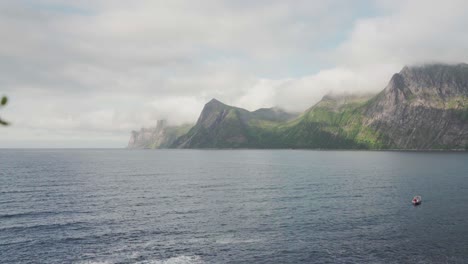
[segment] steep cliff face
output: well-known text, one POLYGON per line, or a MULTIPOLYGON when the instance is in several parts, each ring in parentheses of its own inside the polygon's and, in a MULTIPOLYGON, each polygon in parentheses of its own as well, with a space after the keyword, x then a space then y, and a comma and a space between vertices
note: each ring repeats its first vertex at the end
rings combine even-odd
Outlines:
POLYGON ((401 72, 394 75, 388 85, 381 93, 371 100, 365 110, 365 120, 364 125, 386 135, 385 144, 393 148, 416 149, 465 148, 468 144, 468 64, 449 65, 437 64, 403 68, 401 72))
POLYGON ((166 120, 158 120, 156 126, 151 128, 143 128, 139 131, 132 131, 130 139, 127 148, 132 149, 148 149, 167 148, 171 146, 177 138, 186 133, 187 133, 191 126, 192 125, 172 126, 168 126, 166 120))
POLYGON ((248 113, 248 111, 243 109, 232 107, 213 99, 205 105, 199 118, 195 126, 185 135, 178 139, 175 145, 180 148, 215 148, 240 147, 246 143, 248 139, 244 128, 243 121, 248 113))

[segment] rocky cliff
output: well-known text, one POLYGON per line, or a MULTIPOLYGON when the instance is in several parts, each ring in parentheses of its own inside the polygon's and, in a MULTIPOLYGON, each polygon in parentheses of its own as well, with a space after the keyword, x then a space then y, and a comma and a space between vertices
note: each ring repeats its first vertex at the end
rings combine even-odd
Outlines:
POLYGON ((464 148, 468 146, 468 64, 451 65, 434 64, 412 67, 406 67, 394 75, 385 89, 370 102, 365 111, 365 120, 364 125, 386 135, 385 144, 394 148, 411 149, 441 149, 464 148))
POLYGON ((167 148, 171 147, 176 139, 182 135, 188 132, 188 131, 192 125, 172 126, 168 126, 166 120, 158 120, 155 127, 147 128, 141 128, 140 131, 132 131, 130 139, 127 148, 132 149, 148 149, 167 148))

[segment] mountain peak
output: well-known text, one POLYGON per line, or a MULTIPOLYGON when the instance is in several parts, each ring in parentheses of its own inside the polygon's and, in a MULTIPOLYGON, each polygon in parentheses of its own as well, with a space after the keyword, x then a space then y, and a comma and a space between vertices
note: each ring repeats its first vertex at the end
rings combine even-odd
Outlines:
POLYGON ((232 106, 227 105, 218 100, 214 98, 205 104, 205 105, 202 111, 202 113, 208 113, 217 112, 228 109, 232 108, 232 106))
POLYGON ((455 64, 431 63, 433 64, 426 64, 407 66, 403 67, 399 73, 394 74, 387 87, 387 91, 390 92, 403 93, 405 98, 418 98, 424 101, 430 101, 436 98, 445 101, 458 96, 468 96, 468 64, 463 63, 455 64))
POLYGON ((215 98, 213 98, 207 103, 205 104, 207 105, 225 105, 225 104, 215 98))

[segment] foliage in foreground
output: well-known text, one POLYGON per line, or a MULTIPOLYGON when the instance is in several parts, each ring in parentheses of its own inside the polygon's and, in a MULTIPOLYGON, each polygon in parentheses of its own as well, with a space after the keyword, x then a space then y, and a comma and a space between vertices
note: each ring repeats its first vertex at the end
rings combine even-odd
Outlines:
MULTIPOLYGON (((0 107, 4 107, 8 102, 8 98, 5 96, 3 96, 0 101, 0 107)), ((0 118, 0 125, 5 126, 7 126, 9 123, 0 118)))

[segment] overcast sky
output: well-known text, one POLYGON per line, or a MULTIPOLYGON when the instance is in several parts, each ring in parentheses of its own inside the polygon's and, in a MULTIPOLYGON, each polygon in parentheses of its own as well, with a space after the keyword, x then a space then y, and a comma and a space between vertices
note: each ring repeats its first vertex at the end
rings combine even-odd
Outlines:
POLYGON ((327 92, 381 91, 394 73, 398 72, 404 65, 431 62, 468 62, 468 1, 462 0, 387 0, 379 1, 317 0, 293 1, 257 0, 170 1, 86 0, 5 0, 0 2, 0 94, 9 95, 9 106, 0 110, 0 116, 13 124, 0 130, 0 147, 125 147, 132 130, 154 125, 157 119, 164 118, 175 124, 195 122, 204 104, 212 98, 251 110, 263 107, 279 106, 292 111, 302 111, 316 103, 327 92))

